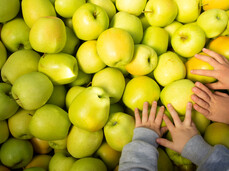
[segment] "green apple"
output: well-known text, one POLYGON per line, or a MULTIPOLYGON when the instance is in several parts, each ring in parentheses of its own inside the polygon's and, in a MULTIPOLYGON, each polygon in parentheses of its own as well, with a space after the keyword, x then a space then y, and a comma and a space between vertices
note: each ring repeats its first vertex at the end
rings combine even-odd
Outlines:
POLYGON ((107 121, 109 116, 109 112, 110 102, 108 93, 105 92, 102 88, 96 87, 88 87, 75 97, 69 108, 69 118, 72 123, 76 126, 89 131, 97 131, 103 128, 107 121))
POLYGON ((77 158, 81 158, 85 157, 90 156, 98 149, 102 142, 103 138, 103 133, 102 129, 99 130, 94 132, 88 131, 84 129, 79 128, 75 126, 72 127, 67 139, 67 149, 70 154, 74 157, 77 158))
POLYGON ((0 110, 0 120, 4 120, 10 117, 15 114, 19 107, 18 105, 12 96, 11 88, 12 88, 10 84, 4 83, 0 83, 0 105, 1 103, 0 110))
POLYGON ((67 148, 67 137, 64 138, 64 139, 49 141, 48 142, 49 146, 53 148, 54 149, 62 150, 63 148, 63 150, 67 148))
POLYGON ((59 106, 61 108, 63 108, 65 105, 65 100, 67 91, 66 90, 64 86, 62 85, 55 85, 51 96, 47 102, 47 104, 53 104, 59 106))
MULTIPOLYGON (((62 18, 62 19, 67 27, 68 27, 73 30, 72 18, 62 18)), ((75 33, 74 32, 74 34, 75 34, 75 33)))
POLYGON ((38 69, 38 64, 40 59, 40 55, 36 52, 32 50, 18 50, 10 55, 2 68, 1 72, 1 76, 3 81, 12 84, 14 84, 15 80, 21 76, 28 73, 32 72, 36 72, 38 69))
POLYGON ((152 1, 148 1, 145 7, 145 15, 150 25, 162 27, 166 26, 173 22, 176 17, 178 12, 178 8, 176 2, 173 0, 154 0, 152 1))
POLYGON ((72 165, 76 160, 77 159, 73 158, 67 151, 65 152, 58 152, 53 155, 49 163, 49 171, 69 171, 72 165))
POLYGON ((95 74, 92 80, 92 86, 101 88, 107 93, 110 98, 110 103, 112 104, 118 102, 121 98, 123 94, 125 87, 125 79, 122 73, 122 72, 117 69, 109 67, 106 68, 100 71, 95 74))
POLYGON ((226 11, 225 11, 221 9, 210 9, 206 11, 205 11, 199 16, 197 20, 197 24, 203 29, 205 33, 207 38, 212 38, 216 37, 222 33, 225 29, 227 27, 228 21, 228 17, 226 11))
POLYGON ((108 28, 109 24, 109 18, 105 10, 99 6, 96 5, 91 3, 85 3, 77 9, 73 15, 72 19, 73 25, 74 30, 78 38, 84 40, 92 40, 97 39, 102 32, 108 28))
POLYGON ((89 85, 92 79, 92 75, 91 74, 87 74, 85 73, 80 69, 78 69, 78 75, 76 79, 72 82, 69 84, 68 84, 70 87, 77 86, 89 85))
POLYGON ((204 115, 200 113, 195 110, 193 110, 192 113, 192 120, 195 124, 196 127, 202 135, 203 135, 206 129, 210 123, 210 119, 209 121, 204 115))
POLYGON ((142 13, 139 17, 140 21, 141 20, 143 28, 143 31, 145 31, 150 25, 144 13, 142 13))
POLYGON ((169 34, 169 45, 171 45, 171 40, 172 36, 176 30, 182 26, 183 24, 177 21, 175 21, 165 27, 164 28, 169 34))
POLYGON ((39 155, 35 155, 31 161, 26 165, 25 169, 37 167, 44 168, 42 169, 48 170, 50 159, 51 161, 52 156, 51 155, 37 154, 39 155))
POLYGON ((139 45, 135 45, 133 58, 131 62, 125 66, 126 69, 130 74, 135 75, 146 75, 153 71, 157 65, 158 61, 157 53, 156 53, 154 49, 149 46, 142 44, 137 44, 139 45))
POLYGON ((98 158, 86 157, 87 158, 83 158, 78 160, 74 163, 73 164, 70 170, 71 171, 91 171, 89 170, 98 171, 107 171, 106 165, 99 159, 98 158))
POLYGON ((23 139, 30 139, 34 136, 30 133, 29 128, 29 124, 35 111, 30 111, 22 109, 19 109, 15 114, 8 119, 8 124, 10 132, 14 138, 23 139))
POLYGON ((40 59, 38 66, 38 71, 43 73, 47 75, 53 83, 58 85, 58 84, 62 85, 63 84, 67 84, 72 82, 77 78, 78 72, 78 63, 75 57, 71 55, 64 53, 59 53, 55 54, 44 54, 40 59))
POLYGON ((110 114, 118 112, 124 112, 124 108, 123 105, 122 105, 119 103, 113 103, 115 104, 111 104, 110 107, 110 111, 109 112, 110 114))
POLYGON ((107 142, 110 147, 115 150, 121 152, 124 146, 130 142, 131 142, 133 135, 133 131, 135 127, 135 122, 133 117, 125 113, 119 112, 115 113, 110 114, 109 118, 105 126, 104 127, 104 134, 107 142))
POLYGON ((6 120, 1 120, 0 123, 0 144, 4 143, 8 138, 9 136, 9 130, 8 125, 6 120))
POLYGON ((69 128, 71 124, 69 120, 67 112, 55 105, 49 104, 47 104, 36 110, 29 124, 29 129, 32 135, 40 139, 48 141, 55 140, 59 140, 65 138, 68 134, 69 128))
POLYGON ((0 3, 0 23, 3 23, 8 21, 12 19, 17 16, 18 13, 20 9, 20 1, 18 0, 1 0, 0 3))
POLYGON ((100 58, 97 52, 96 46, 97 42, 96 40, 90 40, 81 44, 76 54, 76 57, 78 61, 80 69, 84 72, 89 74, 98 72, 99 71, 105 67, 106 65, 100 58))
POLYGON ((3 43, 2 42, 1 40, 0 43, 0 70, 1 70, 7 59, 7 52, 5 47, 3 43))
POLYGON ((220 123, 215 122, 215 123, 210 124, 206 129, 204 134, 204 138, 206 142, 213 146, 219 144, 221 144, 227 147, 228 149, 229 147, 229 126, 228 124, 220 123))
POLYGON ((159 84, 164 87, 165 86, 172 82, 177 80, 184 79, 186 75, 186 69, 184 64, 180 59, 176 53, 169 51, 166 52, 161 55, 160 55, 158 60, 158 64, 154 71, 153 70, 154 76, 154 77, 159 84))
POLYGON ((61 16, 65 18, 72 18, 73 15, 76 10, 81 6, 86 3, 86 0, 55 0, 55 9, 57 13, 61 16))
POLYGON ((133 39, 130 34, 126 31, 122 29, 118 28, 111 28, 106 30, 98 37, 97 44, 97 50, 98 54, 104 63, 109 66, 114 67, 123 66, 127 64, 132 60, 134 51, 134 43, 133 39))
POLYGON ((158 153, 159 151, 158 164, 158 171, 167 171, 165 170, 170 171, 168 170, 172 171, 173 169, 173 164, 172 162, 166 153, 163 149, 159 147, 158 149, 157 147, 158 153))
POLYGON ((139 44, 141 42, 143 35, 143 27, 141 21, 137 16, 130 14, 127 12, 119 12, 115 14, 111 21, 110 26, 110 27, 119 28, 125 30, 131 35, 133 39, 135 44, 139 44))
POLYGON ((39 139, 40 138, 34 137, 31 139, 30 140, 30 141, 32 144, 34 151, 38 154, 47 154, 52 151, 52 149, 49 145, 48 141, 39 139))
POLYGON ((157 101, 159 99, 160 93, 160 88, 156 82, 152 79, 150 77, 144 76, 139 76, 134 78, 133 78, 127 83, 123 96, 123 101, 125 105, 133 111, 137 108, 141 110, 142 110, 143 106, 143 103, 147 101, 151 105, 153 101, 157 101))
POLYGON ((37 19, 42 18, 40 17, 52 16, 56 16, 56 13, 53 4, 48 0, 24 0, 21 2, 21 6, 23 17, 24 19, 26 24, 31 28, 37 19))
POLYGON ((39 72, 30 72, 19 77, 14 83, 12 87, 12 96, 21 107, 26 110, 34 110, 42 106, 47 102, 51 95, 53 91, 53 85, 49 78, 45 75, 39 72))
POLYGON ((66 102, 65 101, 67 109, 69 109, 70 106, 73 101, 77 95, 83 91, 84 89, 85 91, 85 87, 79 86, 74 86, 70 88, 67 92, 65 100, 66 102))
POLYGON ((46 169, 39 167, 33 167, 25 169, 22 171, 46 171, 46 169))
POLYGON ((66 29, 63 21, 59 18, 51 16, 47 16, 49 17, 42 17, 36 20, 36 21, 33 25, 30 31, 29 40, 33 49, 39 52, 46 53, 57 53, 61 51, 62 51, 65 46, 66 40, 66 29), (46 35, 48 34, 49 36, 46 35))
POLYGON ((144 32, 143 38, 141 43, 149 46, 155 50, 158 56, 166 52, 168 47, 169 35, 167 31, 163 28, 162 28, 155 26, 149 26, 144 32))
POLYGON ((134 15, 139 16, 141 14, 145 7, 147 0, 114 0, 117 8, 119 12, 120 11, 124 11, 134 15))
POLYGON ((192 93, 193 95, 192 88, 195 86, 193 82, 187 79, 180 79, 182 80, 177 80, 172 82, 164 87, 161 92, 160 97, 161 101, 166 108, 169 103, 173 105, 174 109, 181 115, 185 115, 186 111, 186 107, 188 102, 193 102, 191 98, 192 93))
POLYGON ((25 167, 32 159, 33 155, 33 148, 31 144, 28 140, 22 140, 13 138, 9 138, 6 142, 2 144, 0 154, 1 162, 6 166, 11 168, 12 169, 16 169, 25 167))
POLYGON ((190 23, 191 24, 186 24, 177 29, 173 35, 172 34, 171 44, 175 52, 184 57, 191 57, 200 52, 205 45, 205 34, 203 30, 196 24, 190 23))

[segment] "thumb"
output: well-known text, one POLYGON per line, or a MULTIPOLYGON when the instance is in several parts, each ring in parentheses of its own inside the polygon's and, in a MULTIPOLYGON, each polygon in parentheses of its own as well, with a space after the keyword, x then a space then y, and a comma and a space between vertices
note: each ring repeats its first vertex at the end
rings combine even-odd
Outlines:
POLYGON ((157 138, 156 141, 159 145, 172 149, 173 149, 173 142, 168 140, 164 138, 157 138))

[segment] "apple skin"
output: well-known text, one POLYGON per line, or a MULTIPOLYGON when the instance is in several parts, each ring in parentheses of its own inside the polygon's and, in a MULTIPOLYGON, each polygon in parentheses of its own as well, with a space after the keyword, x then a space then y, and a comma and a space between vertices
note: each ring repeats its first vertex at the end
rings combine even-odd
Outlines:
POLYGON ((143 13, 139 16, 138 16, 142 23, 143 29, 144 32, 150 25, 144 13, 143 13))
POLYGON ((97 39, 102 32, 108 28, 109 24, 109 18, 105 10, 101 7, 91 3, 85 3, 77 9, 73 15, 72 19, 73 25, 74 30, 78 38, 82 40, 92 40, 97 39))
POLYGON ((1 73, 2 80, 7 83, 14 84, 15 80, 21 76, 27 73, 34 72, 38 70, 38 64, 40 59, 40 55, 36 52, 32 50, 18 50, 10 55, 2 68, 1 73))
POLYGON ((84 129, 79 128, 75 126, 73 126, 67 138, 67 149, 70 154, 74 157, 77 158, 81 158, 85 157, 90 156, 98 149, 102 142, 103 138, 103 133, 102 129, 99 130, 94 132, 88 131, 84 129))
POLYGON ((12 169, 16 169, 25 167, 32 159, 33 155, 33 148, 31 144, 28 140, 21 140, 13 138, 9 138, 6 142, 2 144, 0 154, 1 162, 6 166, 11 168, 12 169))
POLYGON ((174 32, 183 25, 183 24, 177 21, 175 21, 165 27, 164 28, 169 34, 169 46, 171 46, 171 39, 174 32))
POLYGON ((160 93, 160 88, 156 82, 152 79, 150 77, 144 76, 139 76, 137 77, 132 79, 127 83, 123 96, 123 101, 125 105, 133 111, 137 108, 141 110, 142 110, 143 106, 143 103, 147 101, 151 105, 153 101, 157 101, 159 99, 160 93))
POLYGON ((0 5, 0 23, 3 23, 8 21, 12 19, 17 16, 18 13, 20 9, 20 1, 18 0, 1 0, 0 5))
POLYGON ((124 112, 124 106, 119 103, 113 103, 115 104, 111 104, 110 107, 109 114, 115 113, 118 112, 124 112))
POLYGON ((68 110, 70 106, 76 96, 84 90, 86 89, 86 87, 78 86, 75 86, 71 87, 68 91, 66 95, 66 100, 65 98, 66 104, 66 106, 68 110))
POLYGON ((192 121, 195 123, 196 127, 202 135, 203 135, 206 129, 210 123, 210 119, 209 121, 204 115, 200 113, 195 110, 192 110, 192 121))
POLYGON ((43 168, 39 167, 31 167, 33 168, 29 168, 22 170, 25 171, 47 171, 43 168))
POLYGON ((105 92, 102 88, 96 87, 88 87, 75 97, 69 108, 69 118, 71 122, 74 125, 86 130, 91 131, 97 131, 103 128, 107 121, 109 116, 109 112, 110 102, 108 93, 105 92))
POLYGON ((118 28, 111 28, 106 30, 98 37, 97 44, 97 50, 98 54, 102 60, 105 64, 112 67, 116 67, 123 66, 127 64, 132 60, 134 51, 134 43, 133 39, 130 34, 126 31, 122 29, 118 28))
POLYGON ((67 137, 66 137, 63 139, 50 141, 48 142, 49 146, 53 148, 55 150, 63 150, 67 148, 67 137))
POLYGON ((65 104, 66 93, 67 93, 65 88, 64 85, 55 85, 53 90, 52 94, 47 102, 47 104, 53 104, 59 106, 60 108, 64 108, 65 104))
POLYGON ((207 11, 206 10, 218 8, 219 9, 228 10, 229 8, 229 1, 225 0, 202 0, 202 2, 203 10, 207 11))
POLYGON ((47 104, 36 110, 29 124, 29 129, 32 135, 40 139, 48 141, 55 140, 57 140, 65 138, 68 134, 69 128, 71 124, 69 120, 67 112, 55 105, 49 104, 47 104))
POLYGON ((9 136, 9 130, 8 125, 6 120, 1 120, 0 123, 0 144, 4 143, 8 138, 9 136))
POLYGON ((81 69, 78 69, 78 75, 76 79, 72 82, 68 84, 67 85, 71 87, 76 86, 82 86, 86 85, 84 86, 89 86, 92 79, 92 74, 88 74, 84 73, 81 69))
POLYGON ((52 152, 52 149, 49 145, 48 141, 42 140, 38 138, 34 137, 30 139, 30 141, 33 147, 34 151, 38 154, 48 154, 51 150, 52 152))
POLYGON ((1 40, 0 42, 0 70, 1 70, 7 59, 7 52, 5 47, 2 42, 1 40))
POLYGON ((0 165, 0 170, 3 171, 12 171, 10 169, 5 166, 1 164, 0 165))
POLYGON ((163 149, 159 147, 158 149, 157 149, 159 153, 158 162, 158 171, 173 170, 173 166, 172 162, 166 153, 163 149))
POLYGON ((50 155, 46 155, 42 154, 44 155, 38 155, 34 156, 32 160, 26 165, 25 169, 36 167, 38 167, 42 168, 46 170, 48 170, 50 159, 51 161, 52 156, 50 155))

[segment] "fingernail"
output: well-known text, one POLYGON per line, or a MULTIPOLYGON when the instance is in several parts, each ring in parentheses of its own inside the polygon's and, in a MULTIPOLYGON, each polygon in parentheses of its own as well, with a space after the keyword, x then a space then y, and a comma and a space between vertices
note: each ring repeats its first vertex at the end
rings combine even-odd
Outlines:
POLYGON ((193 73, 193 70, 189 71, 192 73, 193 73))
POLYGON ((206 50, 206 48, 201 49, 204 50, 206 50))
POLYGON ((170 103, 166 106, 171 107, 171 104, 170 103))

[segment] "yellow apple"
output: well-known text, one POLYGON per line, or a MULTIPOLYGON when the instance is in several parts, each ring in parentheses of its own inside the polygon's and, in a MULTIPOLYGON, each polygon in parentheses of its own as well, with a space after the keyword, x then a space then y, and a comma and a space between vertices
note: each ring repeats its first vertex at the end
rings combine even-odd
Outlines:
POLYGON ((219 9, 228 10, 229 8, 229 1, 227 0, 202 0, 203 11, 204 9, 205 11, 211 9, 217 8, 219 9))
POLYGON ((42 155, 35 155, 31 161, 26 165, 25 169, 35 167, 40 167, 45 169, 48 170, 49 162, 51 160, 52 156, 50 155, 40 154, 42 155))
POLYGON ((32 143, 32 144, 35 152, 39 154, 47 154, 53 149, 49 146, 48 141, 42 140, 38 138, 34 137, 29 141, 32 143))

